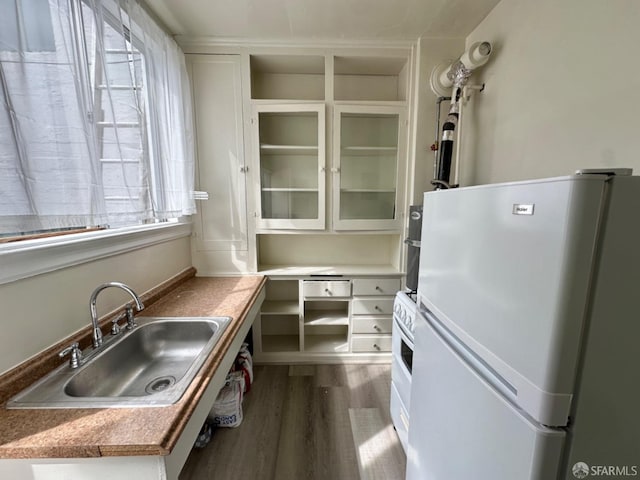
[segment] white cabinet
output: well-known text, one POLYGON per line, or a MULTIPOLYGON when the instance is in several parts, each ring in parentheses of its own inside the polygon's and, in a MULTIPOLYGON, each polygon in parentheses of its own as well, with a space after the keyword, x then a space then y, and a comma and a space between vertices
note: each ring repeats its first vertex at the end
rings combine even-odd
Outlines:
POLYGON ((262 229, 325 229, 325 104, 290 104, 282 105, 258 104, 253 106, 252 116, 254 148, 257 153, 255 183, 260 190, 257 196, 257 228, 262 229))
POLYGON ((406 110, 400 106, 370 106, 336 105, 334 111, 333 184, 333 227, 337 230, 392 230, 401 228, 400 206, 402 201, 400 185, 403 185, 406 152, 404 148, 405 142, 406 110))
POLYGON ((338 361, 387 361, 391 347, 392 305, 394 296, 401 284, 399 275, 373 277, 341 276, 334 277, 322 277, 306 276, 281 278, 276 276, 269 278, 260 318, 253 326, 254 358, 257 363, 311 361, 333 362, 338 361))
POLYGON ((200 274, 225 273, 235 273, 248 270, 250 260, 246 195, 246 171, 243 130, 243 108, 241 62, 240 55, 211 55, 189 54, 186 58, 192 88, 196 154, 196 190, 206 191, 210 199, 197 202, 197 212, 193 217, 193 261, 200 274))
POLYGON ((407 103, 409 56, 405 50, 389 56, 318 54, 298 55, 265 53, 250 55, 251 94, 255 172, 253 184, 258 188, 256 213, 258 234, 278 230, 379 231, 401 231, 404 202, 404 185, 407 150, 407 103), (324 137, 328 132, 330 136, 326 154, 324 137), (325 121, 325 109, 330 113, 325 121))
POLYGON ((400 280, 396 278, 367 278, 367 279, 353 279, 352 323, 351 351, 355 353, 391 352, 391 333, 394 295, 400 288, 400 280))

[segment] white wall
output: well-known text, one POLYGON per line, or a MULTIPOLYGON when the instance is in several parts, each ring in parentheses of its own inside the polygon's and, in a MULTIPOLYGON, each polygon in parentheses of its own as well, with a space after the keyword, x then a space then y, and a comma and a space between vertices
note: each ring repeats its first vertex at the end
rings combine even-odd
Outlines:
POLYGON ((464 120, 463 165, 462 181, 466 184, 477 184, 570 174, 577 168, 625 166, 632 167, 640 175, 640 69, 638 47, 640 43, 640 2, 636 0, 502 0, 467 38, 467 46, 476 41, 489 40, 494 46, 492 59, 472 77, 486 82, 486 90, 474 98, 464 120))
MULTIPOLYGON (((190 237, 183 237, 178 239, 53 272, 32 277, 0 286, 0 301, 3 323, 0 338, 0 374, 56 343, 82 328, 90 324, 89 299, 92 292, 99 284, 109 281, 122 281, 141 294, 191 266, 190 237)), ((130 301, 130 297, 123 291, 111 288, 104 291, 99 296, 97 305, 99 314, 103 315, 130 301)))

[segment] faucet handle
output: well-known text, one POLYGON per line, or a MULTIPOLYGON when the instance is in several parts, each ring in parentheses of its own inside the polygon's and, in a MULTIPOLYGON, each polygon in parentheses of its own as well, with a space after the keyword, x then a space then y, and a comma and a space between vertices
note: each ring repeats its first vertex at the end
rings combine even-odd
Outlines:
POLYGON ((124 314, 120 314, 111 320, 112 324, 111 331, 110 330, 111 335, 117 335, 121 332, 121 328, 119 324, 119 321, 125 316, 124 314))
POLYGON ((134 329, 137 325, 135 321, 133 310, 133 306, 127 305, 125 311, 127 312, 125 313, 127 322, 126 329, 130 330, 134 329))
POLYGON ((126 330, 133 330, 137 325, 134 318, 133 307, 128 304, 125 308, 125 313, 118 315, 112 319, 111 335, 117 335, 121 332, 121 328, 119 322, 122 318, 126 319, 126 330))
POLYGON ((82 363, 83 360, 82 351, 80 350, 78 342, 73 342, 70 346, 66 348, 57 355, 61 358, 69 354, 70 356, 69 366, 74 369, 79 367, 82 363))

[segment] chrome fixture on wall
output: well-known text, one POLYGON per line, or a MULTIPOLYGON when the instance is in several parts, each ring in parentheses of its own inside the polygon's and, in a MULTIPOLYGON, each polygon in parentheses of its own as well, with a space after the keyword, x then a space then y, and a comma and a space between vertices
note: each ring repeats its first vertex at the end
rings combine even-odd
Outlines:
MULTIPOLYGON (((96 303, 98 294, 103 290, 110 287, 116 287, 121 289, 128 293, 133 298, 138 312, 144 309, 144 306, 138 295, 128 286, 120 282, 110 282, 99 285, 93 292, 90 298, 90 310, 93 333, 93 339, 92 343, 95 350, 103 344, 103 338, 101 330, 98 324, 98 317, 96 303)), ((127 328, 132 329, 135 325, 132 310, 127 310, 126 314, 127 322, 127 328)), ((116 334, 120 331, 118 330, 114 333, 116 334)))
POLYGON ((451 175, 454 143, 456 137, 460 138, 460 128, 456 133, 456 128, 461 121, 463 103, 470 98, 471 92, 484 89, 484 85, 467 85, 468 81, 474 70, 485 64, 488 60, 492 50, 490 42, 476 42, 455 61, 451 62, 444 62, 433 69, 430 79, 430 85, 433 92, 439 97, 437 101, 437 128, 439 132, 439 120, 440 104, 444 99, 450 98, 450 107, 449 112, 442 127, 442 135, 440 144, 435 143, 431 149, 435 151, 436 158, 434 165, 434 179, 431 183, 438 189, 456 187, 458 182, 460 153, 460 142, 457 143, 456 162, 454 180, 450 180, 451 175))

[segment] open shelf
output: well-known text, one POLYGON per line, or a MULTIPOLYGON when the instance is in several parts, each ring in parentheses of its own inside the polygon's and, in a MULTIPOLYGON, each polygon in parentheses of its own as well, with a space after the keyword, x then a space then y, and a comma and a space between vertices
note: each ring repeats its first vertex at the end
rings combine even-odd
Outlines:
POLYGON ((349 300, 328 300, 305 300, 304 305, 304 350, 308 352, 348 352, 349 308, 349 300))
POLYGON ((264 315, 299 315, 299 303, 297 299, 293 300, 265 300, 262 305, 261 312, 264 315))
POLYGON ((325 60, 323 55, 254 54, 250 56, 251 86, 251 99, 265 99, 323 100, 325 99, 325 60))
POLYGON ((310 325, 318 326, 321 325, 349 325, 349 320, 348 315, 342 310, 310 310, 305 312, 304 320, 305 326, 310 325))
POLYGON ((262 349, 264 353, 279 352, 299 352, 299 335, 262 335, 262 349))
POLYGON ((305 352, 318 353, 347 353, 349 349, 348 339, 346 334, 322 334, 318 335, 305 335, 304 340, 304 348, 305 352))
POLYGON ((334 56, 334 99, 338 101, 344 100, 359 101, 407 101, 408 60, 406 56, 393 56, 389 57, 377 56, 334 56))

